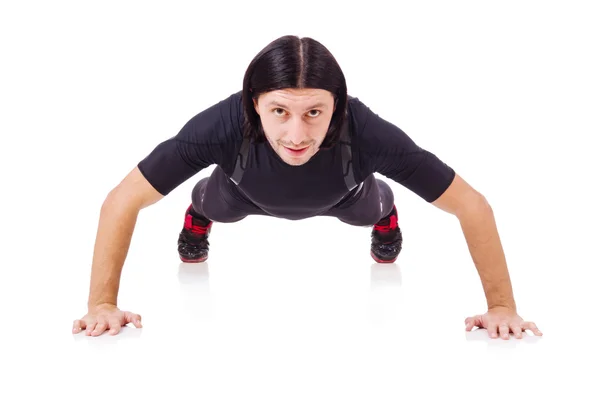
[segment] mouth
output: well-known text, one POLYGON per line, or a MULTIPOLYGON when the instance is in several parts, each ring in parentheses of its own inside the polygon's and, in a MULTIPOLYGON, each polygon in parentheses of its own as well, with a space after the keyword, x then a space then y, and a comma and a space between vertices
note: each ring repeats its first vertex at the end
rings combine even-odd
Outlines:
POLYGON ((284 146, 286 153, 292 156, 297 157, 302 155, 308 150, 308 146, 300 149, 292 149, 285 146, 284 146))

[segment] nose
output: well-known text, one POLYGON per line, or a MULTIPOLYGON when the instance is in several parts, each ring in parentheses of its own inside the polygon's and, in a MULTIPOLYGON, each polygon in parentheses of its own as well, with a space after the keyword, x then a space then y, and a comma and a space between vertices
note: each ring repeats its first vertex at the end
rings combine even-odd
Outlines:
POLYGON ((294 145, 298 146, 307 141, 308 139, 308 129, 304 122, 301 120, 297 121, 293 124, 288 132, 288 140, 294 145))

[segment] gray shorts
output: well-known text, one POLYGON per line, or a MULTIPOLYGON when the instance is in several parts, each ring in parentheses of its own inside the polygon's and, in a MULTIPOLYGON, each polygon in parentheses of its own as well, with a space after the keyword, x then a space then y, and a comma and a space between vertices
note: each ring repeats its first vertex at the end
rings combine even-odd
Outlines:
MULTIPOLYGON (((194 187, 192 191, 192 205, 196 212, 215 222, 222 223, 229 223, 239 221, 250 215, 258 215, 271 216, 250 200, 240 191, 221 168, 217 166, 210 177, 201 179, 194 187)), ((370 175, 358 186, 351 191, 343 199, 321 215, 335 217, 345 223, 356 226, 372 226, 391 212, 394 205, 394 196, 392 190, 385 182, 370 175)))

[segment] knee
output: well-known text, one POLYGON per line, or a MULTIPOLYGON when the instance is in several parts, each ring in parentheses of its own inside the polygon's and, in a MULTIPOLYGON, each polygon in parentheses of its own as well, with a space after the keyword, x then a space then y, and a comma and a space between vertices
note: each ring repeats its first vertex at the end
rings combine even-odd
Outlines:
POLYGON ((360 218, 360 220, 362 224, 362 226, 372 226, 374 225, 381 220, 382 217, 381 212, 379 208, 377 208, 372 211, 370 211, 360 218))
POLYGON ((391 199, 393 202, 394 196, 393 192, 391 188, 385 181, 378 179, 376 179, 377 187, 379 191, 381 197, 384 198, 391 199))
MULTIPOLYGON (((205 188, 208 181, 208 178, 204 178, 200 180, 199 180, 193 188, 191 194, 193 203, 197 201, 201 196, 205 188)), ((198 205, 199 207, 199 203, 197 203, 198 205)))
POLYGON ((229 205, 221 198, 216 199, 204 197, 200 200, 199 204, 202 214, 207 218, 218 223, 230 223, 237 222, 247 217, 247 215, 238 211, 229 205))

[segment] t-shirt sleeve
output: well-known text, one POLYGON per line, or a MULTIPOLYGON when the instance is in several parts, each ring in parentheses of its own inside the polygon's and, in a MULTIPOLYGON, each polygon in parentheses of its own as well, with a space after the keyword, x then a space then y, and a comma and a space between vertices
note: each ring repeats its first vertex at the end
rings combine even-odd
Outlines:
POLYGON ((377 172, 397 182, 430 203, 434 201, 444 193, 452 182, 455 176, 455 170, 431 152, 418 146, 413 139, 397 126, 379 116, 355 97, 351 104, 352 113, 358 137, 358 150, 360 168, 368 173, 377 172))
POLYGON ((203 169, 213 164, 217 164, 228 169, 233 155, 232 151, 242 138, 240 119, 241 101, 241 95, 233 94, 197 114, 186 123, 176 135, 160 143, 143 159, 138 164, 139 170, 153 187, 162 195, 166 195, 188 179, 203 169))

